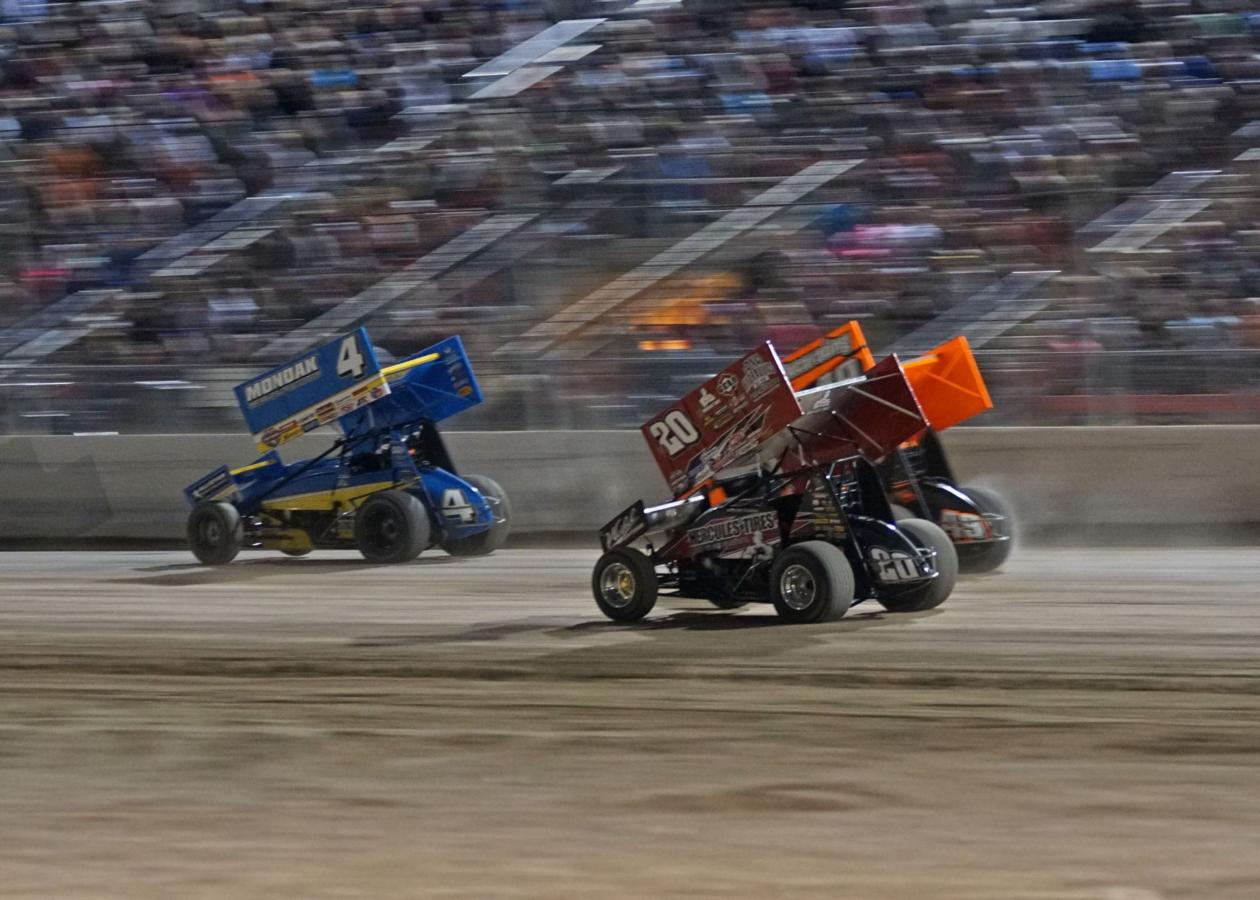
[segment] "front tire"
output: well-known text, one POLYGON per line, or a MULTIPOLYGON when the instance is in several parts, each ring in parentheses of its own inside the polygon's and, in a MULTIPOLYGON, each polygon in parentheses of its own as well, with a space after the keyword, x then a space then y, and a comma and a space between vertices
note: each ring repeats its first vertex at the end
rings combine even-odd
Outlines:
POLYGON ((653 562, 645 554, 632 548, 617 548, 602 554, 592 573, 592 588, 595 600, 602 613, 613 621, 628 622, 640 620, 653 609, 657 599, 658 583, 653 562))
POLYGON ((897 527, 908 534, 923 546, 936 551, 937 577, 918 588, 898 595, 880 599, 880 603, 888 610, 894 612, 914 612, 932 609, 942 604, 951 594, 956 582, 959 569, 958 558, 954 545, 946 533, 934 523, 927 520, 911 518, 897 522, 897 527))
POLYGON ((854 574, 843 552, 837 547, 823 541, 806 541, 787 548, 775 561, 771 573, 771 591, 773 603, 778 614, 785 622, 808 623, 838 619, 846 613, 853 600, 856 588, 854 574))
POLYGON ((960 571, 969 574, 991 572, 1003 565, 1009 557, 1014 547, 1014 513, 1006 499, 997 492, 983 488, 964 486, 959 489, 973 501, 980 512, 1000 515, 1005 518, 994 527, 995 535, 1008 539, 986 543, 970 545, 963 544, 958 547, 960 571))
POLYGON ((237 555, 243 542, 243 526, 239 512, 233 505, 225 502, 203 502, 196 505, 188 517, 187 536, 191 550, 200 562, 206 565, 223 565, 232 561, 237 555))
POLYGON ((355 516, 354 531, 355 544, 366 559, 374 563, 391 564, 406 562, 418 556, 428 544, 430 529, 428 517, 422 504, 416 497, 404 491, 393 489, 374 494, 359 508, 355 516))
POLYGON ((505 491, 497 482, 485 476, 469 475, 462 478, 489 501, 492 513, 499 519, 486 530, 460 539, 448 539, 441 544, 443 550, 453 556, 476 556, 487 555, 502 546, 510 533, 511 511, 509 500, 505 491))

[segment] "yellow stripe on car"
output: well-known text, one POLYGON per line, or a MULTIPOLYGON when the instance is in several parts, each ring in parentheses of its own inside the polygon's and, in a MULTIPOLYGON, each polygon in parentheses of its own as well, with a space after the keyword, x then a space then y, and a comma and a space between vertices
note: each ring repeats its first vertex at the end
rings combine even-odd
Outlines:
POLYGON ((234 476, 246 473, 275 464, 275 460, 265 460, 234 469, 230 470, 230 474, 234 476))
POLYGON ((326 490, 271 497, 263 501, 262 507, 266 509, 279 510, 329 510, 338 504, 345 505, 374 493, 394 487, 406 488, 407 483, 397 483, 392 479, 326 490))
POLYGON ((262 542, 264 548, 293 552, 308 552, 313 549, 313 544, 309 533, 299 528, 281 529, 269 534, 264 535, 262 542))
POLYGON ((407 371, 418 366, 436 361, 440 359, 442 354, 435 352, 386 367, 380 370, 380 374, 385 376, 390 379, 407 371))

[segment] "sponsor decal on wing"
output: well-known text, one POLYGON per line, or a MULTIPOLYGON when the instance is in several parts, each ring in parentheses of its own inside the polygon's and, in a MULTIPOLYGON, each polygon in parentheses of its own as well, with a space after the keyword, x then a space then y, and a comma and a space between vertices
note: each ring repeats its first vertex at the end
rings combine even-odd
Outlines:
POLYGON ((774 353, 773 347, 767 342, 721 371, 644 425, 641 429, 662 474, 677 497, 683 496, 727 467, 740 462, 800 415, 800 408, 774 353))

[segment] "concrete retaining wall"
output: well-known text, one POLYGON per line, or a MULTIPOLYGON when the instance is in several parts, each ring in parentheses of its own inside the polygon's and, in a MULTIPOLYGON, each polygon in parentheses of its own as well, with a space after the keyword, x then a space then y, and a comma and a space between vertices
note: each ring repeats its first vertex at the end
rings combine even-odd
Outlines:
MULTIPOLYGON (((1223 525, 1260 522, 1260 426, 958 429, 944 438, 962 481, 989 484, 1010 495, 1023 522, 1032 527, 1070 526, 1076 523, 1168 526, 1206 524, 1223 525)), ((0 538, 169 538, 182 536, 186 511, 181 492, 186 484, 222 463, 243 464, 256 456, 243 435, 140 435, 134 436, 18 437, 0 438, 0 538)), ((449 434, 448 441, 461 471, 484 473, 503 483, 512 498, 516 531, 592 531, 640 495, 650 502, 667 500, 665 487, 637 432, 473 432, 449 434)), ((323 451, 329 441, 322 437, 284 449, 286 460, 323 451)))

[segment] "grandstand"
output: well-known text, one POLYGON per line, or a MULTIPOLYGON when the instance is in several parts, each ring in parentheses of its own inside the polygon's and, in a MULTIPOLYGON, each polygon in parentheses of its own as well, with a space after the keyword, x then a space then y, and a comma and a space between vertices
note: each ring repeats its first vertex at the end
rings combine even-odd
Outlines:
POLYGON ((365 323, 384 353, 404 353, 454 331, 463 334, 492 402, 462 425, 605 427, 638 424, 644 411, 766 334, 790 343, 856 315, 879 347, 913 349, 946 330, 972 336, 999 400, 990 422, 1221 421, 1254 414, 1260 287, 1255 181, 1260 160, 1260 20, 1244 2, 695 2, 691 0, 271 2, 113 2, 24 4, 0 19, 0 416, 9 432, 235 428, 228 385, 345 328, 365 323))

